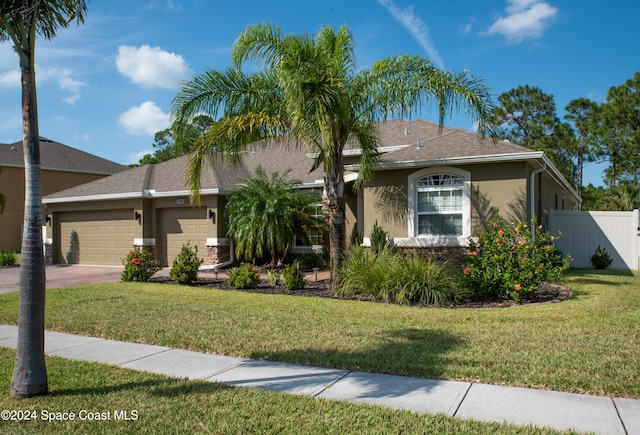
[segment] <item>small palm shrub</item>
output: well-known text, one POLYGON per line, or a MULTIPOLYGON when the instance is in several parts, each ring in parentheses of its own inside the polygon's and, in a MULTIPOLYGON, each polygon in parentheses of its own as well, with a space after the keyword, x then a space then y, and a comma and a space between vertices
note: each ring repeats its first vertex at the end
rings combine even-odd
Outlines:
POLYGON ((289 290, 299 290, 304 289, 306 284, 306 280, 304 275, 300 269, 297 262, 293 264, 286 266, 283 273, 282 282, 285 287, 289 290))
POLYGON ((370 233, 370 239, 371 251, 376 254, 380 253, 388 244, 387 236, 388 234, 383 228, 382 226, 378 225, 377 221, 375 221, 370 233))
POLYGON ((183 285, 192 285, 197 279, 198 269, 202 262, 198 257, 197 252, 197 246, 192 249, 189 242, 187 244, 182 246, 180 254, 174 259, 170 272, 171 278, 177 283, 183 285))
POLYGON ((236 289, 247 289, 256 288, 260 282, 260 270, 257 266, 245 263, 238 267, 231 269, 228 273, 228 284, 236 289))
POLYGON ((500 216, 488 224, 484 232, 480 234, 477 241, 469 239, 469 254, 466 258, 463 281, 470 292, 478 298, 496 298, 510 300, 518 303, 523 299, 534 299, 539 286, 544 282, 557 280, 568 267, 569 257, 563 257, 555 248, 553 243, 557 238, 536 225, 533 236, 527 223, 508 223, 500 216))
POLYGON ((151 277, 154 274, 161 269, 160 262, 154 258, 150 251, 144 250, 132 249, 126 257, 122 259, 124 266, 124 270, 121 276, 122 281, 131 282, 147 282, 151 277))
POLYGON ((12 266, 16 264, 17 262, 17 253, 16 253, 12 251, 1 251, 0 254, 0 266, 12 266))
POLYGON ((396 252, 387 246, 376 254, 357 246, 353 246, 338 275, 336 293, 340 297, 365 296, 381 301, 402 304, 440 305, 448 303, 454 298, 456 291, 456 285, 455 274, 450 271, 448 267, 423 258, 416 254, 406 255, 396 252))
POLYGON ((605 248, 602 248, 599 244, 595 252, 592 256, 590 260, 592 265, 595 269, 605 269, 611 265, 613 260, 605 248))

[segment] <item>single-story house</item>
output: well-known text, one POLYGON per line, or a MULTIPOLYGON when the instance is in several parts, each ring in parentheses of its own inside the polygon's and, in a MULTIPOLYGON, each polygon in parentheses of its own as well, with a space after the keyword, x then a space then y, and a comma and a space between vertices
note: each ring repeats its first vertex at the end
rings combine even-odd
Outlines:
MULTIPOLYGON (((82 184, 126 170, 128 167, 82 151, 66 145, 41 137, 40 142, 42 181, 42 192, 43 196, 78 185, 82 184)), ((23 143, 21 141, 11 144, 0 144, 0 191, 6 195, 6 204, 3 214, 0 214, 0 227, 2 231, 0 239, 0 251, 6 250, 19 251, 21 247, 24 218, 25 184, 23 143)))
MULTIPOLYGON (((495 209, 510 220, 529 221, 534 214, 542 224, 549 209, 572 210, 579 201, 577 193, 543 153, 509 143, 480 140, 475 133, 444 127, 441 131, 436 124, 423 120, 393 120, 379 123, 381 155, 372 177, 361 190, 354 192, 351 187, 359 169, 359 151, 356 144, 345 150, 347 240, 354 228, 365 238, 376 220, 384 228, 395 245, 430 250, 440 254, 465 247, 470 236, 476 235, 495 214, 495 209)), ((163 163, 135 168, 98 180, 49 195, 44 199, 55 263, 72 263, 117 265, 133 246, 152 250, 164 266, 170 265, 186 241, 197 247, 205 265, 228 264, 233 261, 232 249, 224 219, 225 198, 242 180, 255 175, 258 165, 268 173, 289 171, 288 178, 301 180, 303 189, 323 189, 322 170, 310 171, 313 156, 302 149, 276 143, 263 147, 258 146, 242 155, 241 162, 235 166, 215 161, 202 172, 200 206, 191 205, 184 177, 189 157, 184 156, 163 163)))

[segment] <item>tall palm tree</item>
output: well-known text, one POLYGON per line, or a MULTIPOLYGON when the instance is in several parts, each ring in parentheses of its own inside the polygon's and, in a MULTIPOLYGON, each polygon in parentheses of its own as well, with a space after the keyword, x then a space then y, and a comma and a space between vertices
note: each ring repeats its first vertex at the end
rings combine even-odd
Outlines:
POLYGON ((48 386, 44 354, 44 329, 45 275, 42 238, 42 201, 40 155, 35 76, 35 45, 37 36, 41 36, 48 40, 52 39, 60 27, 66 28, 74 19, 82 23, 86 9, 86 2, 81 0, 0 0, 0 41, 10 40, 19 58, 22 87, 22 112, 25 179, 25 197, 24 228, 21 252, 20 281, 19 324, 17 355, 11 386, 11 394, 15 397, 26 397, 44 394, 48 391, 48 386))
POLYGON ((228 223, 228 232, 234 239, 237 256, 250 260, 270 255, 272 267, 285 258, 292 246, 295 236, 306 240, 311 232, 321 230, 321 223, 314 219, 313 212, 319 200, 317 196, 311 193, 298 193, 300 182, 296 180, 287 180, 286 174, 281 175, 276 172, 268 176, 262 168, 258 167, 255 176, 238 185, 238 189, 229 195, 225 212, 228 223))
POLYGON ((359 173, 355 184, 358 188, 370 177, 378 154, 379 138, 375 122, 391 116, 409 117, 418 114, 435 100, 440 123, 454 111, 462 111, 478 124, 479 135, 493 131, 489 90, 481 82, 466 71, 457 74, 434 67, 429 60, 418 56, 397 56, 380 60, 367 69, 357 69, 355 60, 353 36, 344 25, 336 31, 330 26, 322 27, 317 35, 283 35, 279 26, 264 24, 247 27, 237 40, 233 50, 234 67, 222 71, 205 71, 184 85, 173 100, 172 112, 177 132, 198 114, 205 113, 220 120, 197 141, 191 152, 187 176, 193 196, 197 202, 201 170, 208 159, 219 156, 235 161, 248 144, 260 139, 291 136, 316 156, 311 169, 322 167, 324 171, 324 201, 328 216, 330 253, 333 277, 338 270, 345 244, 345 219, 343 151, 348 142, 356 142, 362 150, 359 173), (262 68, 254 74, 244 74, 240 69, 246 61, 255 61, 262 68))

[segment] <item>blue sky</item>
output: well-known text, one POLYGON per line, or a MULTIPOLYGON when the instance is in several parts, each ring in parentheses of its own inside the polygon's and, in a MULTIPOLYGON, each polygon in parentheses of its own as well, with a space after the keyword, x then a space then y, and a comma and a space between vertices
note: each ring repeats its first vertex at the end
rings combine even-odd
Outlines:
MULTIPOLYGON (((153 134, 169 126, 170 103, 182 82, 207 69, 223 69, 230 65, 231 48, 236 37, 248 24, 267 23, 279 24, 286 33, 314 33, 323 25, 347 25, 354 34, 358 66, 365 67, 382 58, 398 54, 417 54, 429 58, 440 68, 456 71, 467 69, 484 80, 495 96, 521 85, 539 86, 544 92, 554 95, 559 115, 564 116, 564 108, 572 99, 584 97, 603 103, 610 87, 622 84, 640 69, 640 27, 637 20, 640 15, 640 3, 623 1, 571 0, 344 0, 302 1, 138 0, 88 1, 88 12, 85 24, 60 31, 53 41, 39 40, 36 49, 40 135, 123 164, 136 163, 144 153, 152 152, 153 134)), ((0 143, 21 141, 20 79, 17 58, 9 43, 0 43, 0 143)), ((602 184, 602 164, 586 167, 585 183, 602 184)), ((459 115, 445 122, 449 126, 472 130, 472 123, 459 115)), ((435 120, 433 113, 426 112, 420 117, 435 120)))

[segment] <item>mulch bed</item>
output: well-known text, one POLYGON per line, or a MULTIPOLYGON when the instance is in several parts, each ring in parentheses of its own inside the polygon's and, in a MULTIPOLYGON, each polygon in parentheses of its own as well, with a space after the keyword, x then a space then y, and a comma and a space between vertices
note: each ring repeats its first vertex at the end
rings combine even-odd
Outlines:
MULTIPOLYGON (((522 301, 519 305, 512 301, 496 300, 465 300, 449 307, 453 308, 498 308, 546 303, 557 303, 565 300, 571 297, 571 292, 569 288, 555 283, 543 283, 539 288, 535 299, 522 301)), ((289 290, 282 285, 276 286, 270 283, 262 282, 257 288, 241 290, 248 293, 271 294, 339 299, 330 288, 328 280, 320 280, 322 281, 308 283, 305 289, 299 290, 289 290)), ((227 284, 226 280, 220 279, 207 279, 199 278, 192 286, 204 288, 213 288, 223 290, 237 290, 227 284)), ((169 277, 153 277, 149 282, 154 282, 171 284, 176 283, 169 277)), ((348 299, 355 300, 375 302, 372 298, 356 296, 348 299)))

